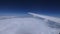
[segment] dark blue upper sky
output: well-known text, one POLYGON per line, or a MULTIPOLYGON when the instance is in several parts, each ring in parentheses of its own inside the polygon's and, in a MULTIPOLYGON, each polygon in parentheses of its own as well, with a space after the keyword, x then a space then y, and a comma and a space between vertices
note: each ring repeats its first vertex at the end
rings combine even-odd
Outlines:
POLYGON ((38 14, 42 13, 40 14, 46 14, 59 16, 60 14, 60 1, 52 0, 48 1, 50 0, 4 0, 0 1, 0 14, 20 14, 30 12, 40 13, 38 14))

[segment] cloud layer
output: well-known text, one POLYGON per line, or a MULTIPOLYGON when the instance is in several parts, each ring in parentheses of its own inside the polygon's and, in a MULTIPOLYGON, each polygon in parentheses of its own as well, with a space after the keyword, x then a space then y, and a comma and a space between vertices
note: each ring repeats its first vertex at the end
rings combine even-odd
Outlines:
MULTIPOLYGON (((28 17, 26 18, 16 18, 6 19, 0 20, 0 34, 58 34, 59 32, 59 30, 54 28, 52 28, 47 25, 49 23, 47 23, 43 20, 33 17, 28 17)), ((51 24, 50 23, 50 25, 51 25, 51 24)))

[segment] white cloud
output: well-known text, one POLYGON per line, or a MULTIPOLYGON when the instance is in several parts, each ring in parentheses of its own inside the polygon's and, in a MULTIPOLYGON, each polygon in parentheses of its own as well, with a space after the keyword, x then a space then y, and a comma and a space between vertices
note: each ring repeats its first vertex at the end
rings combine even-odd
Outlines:
POLYGON ((0 21, 0 34, 58 34, 60 32, 56 29, 54 29, 47 26, 45 21, 43 21, 43 20, 31 17, 32 18, 28 17, 26 18, 17 18, 7 19, 3 20, 5 19, 1 20, 0 21))

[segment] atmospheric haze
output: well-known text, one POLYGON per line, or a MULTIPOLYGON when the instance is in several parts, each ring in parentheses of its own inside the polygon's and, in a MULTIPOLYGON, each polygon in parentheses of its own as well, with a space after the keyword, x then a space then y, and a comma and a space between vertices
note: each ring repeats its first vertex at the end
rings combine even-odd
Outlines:
POLYGON ((2 20, 0 16, 0 34, 59 34, 60 30, 59 32, 60 29, 56 28, 54 24, 53 28, 52 29, 51 22, 47 22, 43 20, 42 21, 42 17, 41 19, 38 17, 32 17, 34 16, 29 17, 25 17, 21 18, 22 17, 17 18, 19 17, 16 18, 16 16, 14 17, 8 17, 10 18, 3 17, 2 20), (38 18, 39 18, 39 19, 38 20, 38 18), (50 26, 49 27, 49 25, 50 25, 50 26), (55 27, 55 28, 54 29, 54 27, 55 27))

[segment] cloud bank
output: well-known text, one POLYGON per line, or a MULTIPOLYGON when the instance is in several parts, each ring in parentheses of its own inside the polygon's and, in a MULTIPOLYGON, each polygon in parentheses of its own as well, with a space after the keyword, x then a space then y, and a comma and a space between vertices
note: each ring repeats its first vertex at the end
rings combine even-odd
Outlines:
MULTIPOLYGON (((7 19, 0 20, 0 34, 59 34, 60 30, 56 29, 56 28, 57 27, 53 28, 52 29, 51 22, 45 22, 44 20, 36 18, 37 17, 34 17, 30 16, 32 17, 22 18, 17 18, 19 17, 15 18, 7 19), (48 24, 49 24, 49 25, 48 26, 48 24)), ((7 17, 6 16, 6 18, 7 18, 7 17)), ((55 26, 55 25, 54 24, 54 26, 55 26)))

